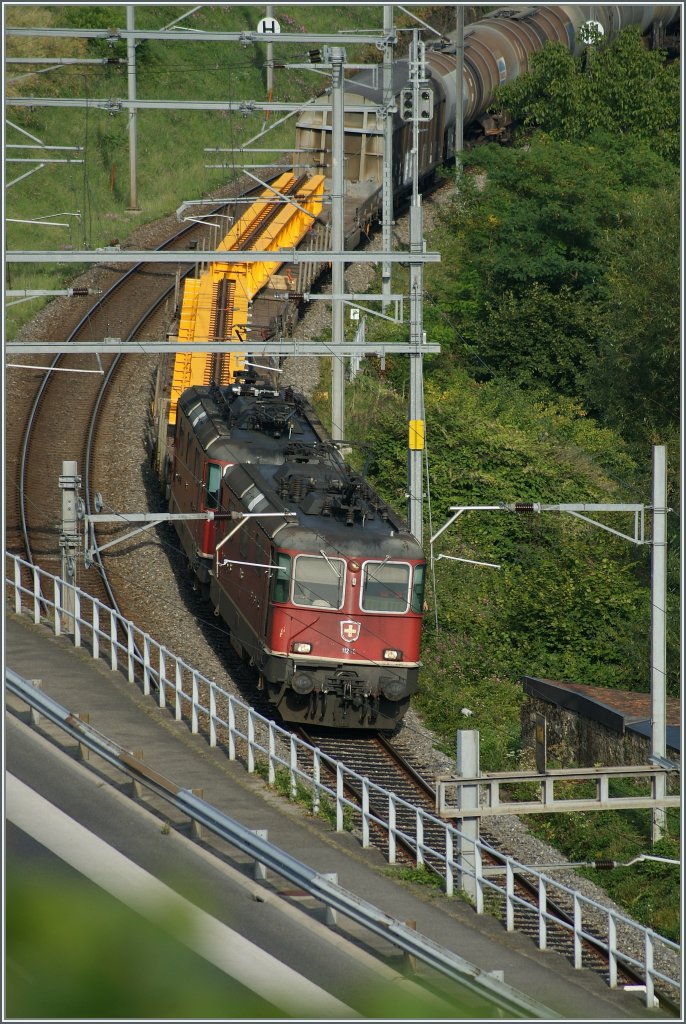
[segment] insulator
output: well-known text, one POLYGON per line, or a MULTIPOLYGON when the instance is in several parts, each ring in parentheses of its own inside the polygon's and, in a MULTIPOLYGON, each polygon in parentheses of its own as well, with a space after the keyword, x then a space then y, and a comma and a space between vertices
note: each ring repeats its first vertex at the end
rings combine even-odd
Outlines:
POLYGON ((617 866, 617 862, 610 860, 601 860, 592 862, 592 867, 597 870, 607 870, 615 868, 617 866))
POLYGON ((528 513, 533 513, 535 510, 534 503, 530 502, 521 502, 519 503, 515 503, 514 508, 515 512, 528 513))
POLYGON ((75 287, 71 289, 71 294, 76 297, 87 296, 92 293, 88 288, 84 287, 75 287))

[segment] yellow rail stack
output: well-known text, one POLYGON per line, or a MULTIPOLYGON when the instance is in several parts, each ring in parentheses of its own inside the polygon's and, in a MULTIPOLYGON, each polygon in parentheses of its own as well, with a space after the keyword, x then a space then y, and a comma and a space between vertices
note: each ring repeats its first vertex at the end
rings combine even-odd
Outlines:
POLYGON ((228 352, 219 356, 202 351, 201 344, 211 342, 248 342, 248 304, 283 264, 279 249, 291 249, 300 243, 312 226, 322 207, 324 180, 322 175, 296 177, 292 172, 286 172, 264 190, 228 233, 217 248, 226 252, 251 249, 276 252, 274 261, 240 263, 215 261, 199 277, 185 280, 177 342, 191 342, 194 350, 176 355, 171 388, 169 422, 175 424, 178 398, 189 386, 209 384, 212 380, 226 386, 244 366, 244 354, 228 352))

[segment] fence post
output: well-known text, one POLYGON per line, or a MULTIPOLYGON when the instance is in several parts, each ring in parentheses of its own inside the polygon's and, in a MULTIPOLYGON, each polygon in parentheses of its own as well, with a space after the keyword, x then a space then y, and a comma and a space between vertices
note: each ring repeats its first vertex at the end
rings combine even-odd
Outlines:
POLYGON ((135 680, 135 668, 134 647, 133 626, 130 621, 126 621, 125 625, 127 636, 127 674, 129 683, 133 683, 135 680))
MULTIPOLYGON (((479 838, 479 817, 475 816, 463 816, 458 834, 457 851, 458 873, 459 885, 472 899, 476 900, 475 856, 476 844, 479 838)), ((476 777, 480 775, 479 758, 479 730, 458 730, 456 737, 456 773, 458 777, 476 777)), ((458 785, 458 800, 461 810, 479 807, 479 785, 474 783, 469 785, 458 785)))
MULTIPOLYGON (((41 601, 42 593, 39 570, 34 566, 32 569, 34 597, 34 624, 40 624, 41 618, 41 601)), ((19 572, 19 584, 21 580, 20 569, 18 563, 15 563, 16 567, 19 572)), ((20 595, 20 606, 21 604, 21 593, 20 595)))
POLYGON ((298 768, 298 755, 297 740, 294 734, 291 734, 290 741, 290 787, 291 799, 297 798, 298 780, 297 774, 298 768))
MULTIPOLYGON (((325 922, 327 925, 334 926, 337 924, 337 911, 326 904, 325 909, 325 922)), ((321 877, 331 882, 336 886, 338 883, 338 877, 337 873, 322 873, 321 877)))
POLYGON ((421 809, 417 807, 416 814, 416 867, 419 868, 424 865, 424 852, 423 848, 424 844, 424 828, 423 817, 421 809))
POLYGON ((217 742, 216 723, 217 709, 215 681, 210 681, 209 692, 209 702, 210 724, 209 743, 210 747, 216 747, 217 742))
POLYGON ((92 650, 92 658, 98 660, 100 651, 99 640, 99 631, 100 627, 99 618, 99 608, 97 600, 93 600, 91 607, 91 616, 92 642, 91 646, 92 650))
POLYGON ((514 907, 514 873, 512 865, 512 860, 508 857, 506 861, 506 930, 511 933, 515 930, 514 907))
POLYGON ((393 792, 389 793, 388 812, 388 864, 396 864, 396 798, 393 792))
MULTIPOLYGON (((201 839, 203 835, 202 824, 194 818, 191 821, 191 836, 195 839, 201 839)), ((197 789, 192 789, 191 791, 193 795, 201 799, 204 797, 204 791, 201 787, 197 789)))
POLYGON ((254 749, 255 737, 255 727, 252 709, 249 709, 248 714, 247 730, 248 734, 248 773, 251 774, 255 772, 255 753, 254 749))
POLYGON ((164 648, 159 647, 159 684, 158 703, 160 708, 164 708, 166 705, 166 685, 167 681, 166 672, 166 657, 164 648))
MULTIPOLYGON (((33 727, 37 727, 40 723, 41 716, 39 712, 31 706, 29 709, 29 717, 30 723, 33 727)), ((34 679, 30 681, 34 687, 38 689, 42 689, 42 679, 34 679)))
POLYGON ((228 737, 229 759, 232 761, 236 759, 236 748, 235 737, 236 721, 234 701, 233 697, 229 695, 228 720, 228 737))
MULTIPOLYGON (((22 611, 21 584, 21 571, 19 562, 16 558, 14 561, 14 588, 15 614, 20 615, 22 611)), ((34 622, 35 620, 35 593, 36 589, 35 584, 35 568, 34 571, 34 622)))
POLYGON ((148 634, 144 634, 143 639, 143 692, 146 696, 150 694, 150 669, 151 665, 150 658, 150 646, 148 634))
POLYGON ((573 898, 574 945, 574 967, 578 970, 582 969, 582 940, 581 936, 582 926, 582 919, 581 908, 578 893, 574 893, 573 898))
POLYGON ((318 815, 320 808, 320 788, 321 766, 321 753, 318 747, 314 750, 313 763, 313 793, 312 808, 313 814, 318 815))
POLYGON ((54 589, 54 634, 57 636, 61 635, 61 606, 62 602, 61 593, 61 586, 59 581, 56 577, 53 579, 54 589))
POLYGON ((337 762, 336 767, 336 828, 337 832, 343 831, 344 796, 343 787, 343 767, 341 762, 337 762))
POLYGON ((175 720, 180 722, 182 715, 181 703, 182 683, 182 667, 177 657, 175 664, 175 720))
POLYGON ((81 645, 81 611, 80 592, 75 586, 73 589, 73 601, 74 617, 73 621, 74 643, 75 647, 79 648, 81 645))
POLYGON ((454 859, 453 834, 449 825, 444 825, 445 849, 445 892, 446 896, 451 897, 454 891, 454 882, 453 861, 454 859))
POLYGON ((274 722, 270 720, 268 728, 268 779, 269 785, 273 786, 275 783, 275 735, 274 722))
POLYGON ((539 881, 539 949, 546 950, 547 946, 547 883, 544 877, 540 874, 539 881))
POLYGON ((363 848, 368 848, 370 844, 370 838, 369 815, 370 808, 369 803, 369 779, 365 776, 362 782, 362 844, 363 848))
MULTIPOLYGON (((267 869, 265 864, 256 860, 254 863, 253 872, 254 879, 260 881, 266 880, 267 874, 267 869)), ((268 829, 254 829, 250 832, 267 843, 268 837, 268 829)))
POLYGON ((609 984, 612 989, 617 988, 618 974, 617 946, 616 923, 613 913, 610 910, 608 914, 608 941, 609 984))
POLYGON ((110 663, 111 671, 117 671, 118 667, 117 642, 117 619, 115 611, 111 608, 110 613, 110 663))
POLYGON ((199 728, 198 721, 199 690, 197 673, 194 669, 192 672, 192 697, 191 720, 191 733, 196 734, 199 728))

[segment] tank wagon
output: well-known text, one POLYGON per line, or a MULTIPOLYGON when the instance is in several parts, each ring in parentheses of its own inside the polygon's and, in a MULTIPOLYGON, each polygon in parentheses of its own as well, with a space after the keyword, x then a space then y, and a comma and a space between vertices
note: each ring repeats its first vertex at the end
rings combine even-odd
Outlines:
POLYGON ((217 614, 229 625, 232 646, 259 673, 259 684, 285 721, 348 728, 393 729, 398 725, 417 686, 425 568, 423 550, 394 512, 346 462, 303 397, 289 389, 279 390, 252 374, 227 387, 191 387, 179 399, 169 499, 172 512, 213 511, 215 519, 176 521, 177 530, 190 562, 217 614))
MULTIPOLYGON (((462 102, 464 131, 480 138, 499 135, 499 120, 487 114, 496 88, 529 71, 531 56, 550 43, 560 43, 577 56, 584 50, 579 31, 590 19, 600 24, 605 38, 612 39, 625 27, 635 24, 658 40, 665 28, 678 19, 681 5, 516 5, 494 11, 465 28, 462 102)), ((346 78, 346 104, 369 104, 369 111, 347 113, 345 128, 345 176, 348 201, 357 208, 361 226, 379 213, 384 139, 384 127, 374 108, 383 104, 380 72, 371 68, 346 78)), ((427 86, 433 91, 433 117, 419 127, 419 173, 422 184, 431 179, 439 166, 454 157, 456 113, 459 101, 457 88, 455 34, 450 32, 443 41, 426 44, 427 86)), ((396 60, 393 69, 393 89, 397 111, 393 116, 393 187, 396 198, 408 193, 411 188, 412 123, 401 120, 399 94, 410 78, 408 60, 396 60)), ((331 119, 323 98, 321 107, 314 102, 301 114, 297 122, 296 148, 315 152, 306 159, 329 177, 331 173, 331 119)))

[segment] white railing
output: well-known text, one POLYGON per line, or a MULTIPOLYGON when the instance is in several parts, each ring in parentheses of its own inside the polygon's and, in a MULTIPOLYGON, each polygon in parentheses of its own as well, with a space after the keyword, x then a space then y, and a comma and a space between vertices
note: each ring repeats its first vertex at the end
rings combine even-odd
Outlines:
POLYGON ((230 760, 243 760, 251 774, 264 765, 270 785, 283 778, 292 797, 306 792, 314 813, 331 808, 337 832, 353 826, 359 830, 363 847, 369 847, 372 826, 385 833, 387 863, 395 864, 399 840, 413 851, 418 867, 430 859, 432 867, 441 871, 446 895, 453 896, 455 883, 474 892, 476 912, 484 913, 486 895, 493 894, 505 902, 507 931, 515 931, 515 908, 524 908, 538 917, 538 948, 546 949, 549 924, 565 928, 572 934, 575 968, 582 969, 582 940, 599 940, 598 922, 606 922, 599 942, 609 959, 608 982, 612 988, 618 985, 618 969, 625 966, 644 976, 646 1006, 654 1008, 656 983, 675 1002, 680 1001, 680 947, 675 943, 508 856, 505 860, 505 884, 483 869, 483 856, 492 853, 487 844, 470 839, 449 823, 408 802, 292 735, 204 676, 136 626, 84 592, 71 587, 69 614, 63 611, 65 590, 69 584, 7 552, 6 594, 17 615, 30 614, 35 624, 46 622, 58 636, 67 625, 76 645, 90 648, 93 658, 104 658, 114 672, 121 668, 130 683, 139 682, 145 695, 155 694, 160 708, 169 707, 177 720, 186 719, 193 733, 204 732, 211 746, 223 746, 230 760), (567 925, 547 909, 549 900, 557 897, 573 905, 573 921, 567 925), (523 874, 538 887, 538 899, 530 901, 515 891, 515 877, 523 874), (411 832, 398 826, 399 810, 413 823, 411 832), (430 829, 441 838, 436 848, 425 839, 430 829), (361 794, 359 801, 349 794, 351 786, 361 794))

